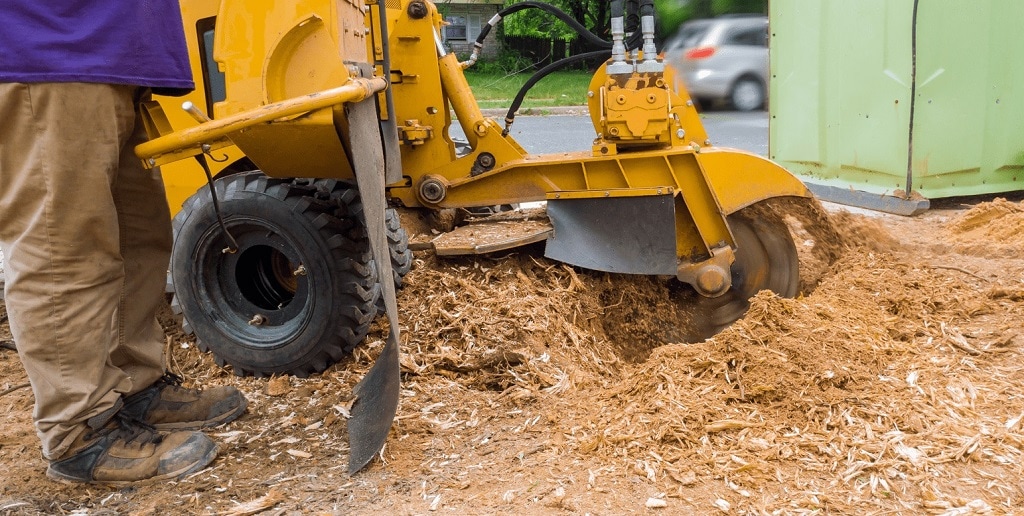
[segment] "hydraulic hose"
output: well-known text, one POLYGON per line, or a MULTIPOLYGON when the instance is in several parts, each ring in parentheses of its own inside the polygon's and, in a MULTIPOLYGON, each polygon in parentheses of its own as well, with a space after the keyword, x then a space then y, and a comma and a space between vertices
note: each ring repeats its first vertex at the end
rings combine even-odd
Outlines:
MULTIPOLYGON (((539 9, 551 14, 568 25, 585 41, 591 46, 603 49, 609 49, 613 48, 613 43, 602 39, 588 30, 576 20, 563 11, 549 4, 530 0, 526 0, 512 5, 498 12, 484 25, 473 44, 473 51, 469 59, 461 63, 463 70, 475 64, 483 47, 483 43, 490 32, 503 18, 511 14, 530 8, 539 9)), ((626 50, 631 50, 639 47, 642 43, 642 34, 638 31, 634 30, 629 39, 624 42, 626 50)), ((624 11, 623 0, 612 0, 611 5, 612 18, 617 11, 621 17, 624 11)), ((651 8, 653 12, 653 2, 651 8)))
MULTIPOLYGON (((563 11, 549 4, 530 0, 526 0, 512 5, 498 12, 484 25, 473 45, 474 49, 470 59, 462 64, 463 68, 470 66, 476 62, 484 41, 491 31, 504 17, 526 9, 539 9, 553 15, 565 23, 577 33, 590 45, 602 49, 561 59, 544 67, 530 77, 519 90, 505 117, 505 127, 502 134, 507 135, 517 112, 530 89, 545 76, 574 63, 588 59, 610 56, 613 50, 613 43, 602 39, 588 30, 580 23, 563 11)), ((653 0, 642 0, 639 6, 634 2, 630 2, 630 16, 637 19, 645 15, 654 15, 653 0)), ((643 33, 634 26, 629 39, 623 42, 626 51, 640 47, 643 42, 643 33)), ((624 17, 626 9, 624 0, 611 0, 611 17, 624 17)))
POLYGON ((500 11, 488 21, 481 31, 476 41, 477 44, 482 44, 489 32, 504 17, 529 8, 539 9, 549 13, 565 23, 582 37, 589 45, 599 48, 611 48, 611 43, 600 38, 565 12, 550 4, 528 0, 516 3, 500 11))
POLYGON ((514 121, 515 115, 522 103, 528 91, 539 81, 551 73, 579 61, 610 56, 610 49, 602 49, 572 56, 565 58, 550 64, 533 74, 519 90, 505 117, 505 127, 502 133, 503 136, 507 135, 510 127, 514 121))

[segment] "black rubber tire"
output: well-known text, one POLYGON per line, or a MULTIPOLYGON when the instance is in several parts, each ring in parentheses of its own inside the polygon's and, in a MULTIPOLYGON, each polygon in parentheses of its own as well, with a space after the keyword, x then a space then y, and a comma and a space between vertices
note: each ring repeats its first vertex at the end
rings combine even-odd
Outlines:
POLYGON ((375 273, 356 190, 344 182, 273 179, 255 171, 222 178, 215 182, 224 222, 240 246, 235 253, 223 253, 231 245, 218 223, 209 190, 204 188, 188 199, 174 221, 175 240, 170 269, 174 292, 172 308, 183 316, 184 329, 195 334, 201 349, 211 351, 219 365, 231 365, 236 374, 262 376, 285 373, 302 377, 324 370, 362 342, 376 313, 375 302, 380 293, 375 273), (256 314, 265 320, 260 324, 250 324, 256 314), (292 275, 301 263, 305 271, 292 275))
POLYGON ((398 212, 392 208, 387 208, 385 215, 386 230, 393 275, 396 288, 401 288, 404 283, 404 278, 411 270, 413 262, 413 254, 409 248, 408 233, 402 228, 398 212))
POLYGON ((698 296, 696 306, 699 319, 698 339, 708 338, 724 329, 743 316, 750 306, 749 300, 761 290, 770 290, 782 297, 795 297, 799 291, 799 258, 794 241, 784 221, 774 216, 767 216, 755 206, 730 215, 727 220, 737 244, 734 262, 731 267, 732 288, 723 295, 713 298, 698 296))
POLYGON ((730 103, 737 111, 755 111, 763 108, 766 102, 766 90, 763 83, 757 78, 752 76, 744 76, 737 79, 730 91, 729 98, 730 103))
MULTIPOLYGON (((413 262, 413 255, 408 246, 408 234, 401 226, 400 217, 396 209, 388 207, 385 211, 385 231, 388 243, 392 272, 396 290, 401 288, 404 283, 404 278, 411 270, 413 262)), ((340 206, 347 206, 349 211, 360 219, 365 228, 365 220, 355 183, 330 179, 316 180, 318 190, 340 206)), ((384 302, 382 297, 378 296, 375 300, 378 314, 382 314, 384 310, 384 302)))

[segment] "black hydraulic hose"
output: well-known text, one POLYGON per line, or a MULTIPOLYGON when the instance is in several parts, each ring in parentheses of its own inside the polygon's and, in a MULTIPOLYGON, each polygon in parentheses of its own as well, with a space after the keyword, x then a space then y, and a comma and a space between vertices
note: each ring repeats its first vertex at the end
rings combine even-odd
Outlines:
POLYGON ((639 8, 639 25, 635 27, 632 36, 627 44, 627 47, 632 48, 638 48, 642 46, 643 42, 642 40, 643 36, 642 21, 645 16, 655 17, 656 15, 654 0, 641 0, 639 8))
POLYGON ((513 123, 515 115, 522 103, 529 89, 533 87, 536 83, 551 73, 565 67, 578 61, 609 56, 611 52, 606 49, 602 49, 572 56, 565 58, 550 64, 541 69, 531 76, 528 80, 521 88, 517 94, 506 115, 505 121, 506 125, 502 135, 507 135, 509 130, 509 126, 513 123))
POLYGON ((640 23, 639 6, 637 0, 626 2, 625 16, 625 20, 624 18, 626 32, 635 32, 639 30, 640 23))
MULTIPOLYGON (((239 245, 237 241, 228 229, 223 218, 213 177, 204 152, 204 153, 193 156, 202 168, 206 176, 214 210, 220 227, 231 244, 222 250, 222 253, 235 254, 239 249, 239 245)), ((214 161, 224 161, 218 159, 214 161)))
POLYGON ((653 0, 641 0, 640 9, 640 16, 655 16, 655 8, 653 0))
POLYGON ((642 33, 639 31, 634 31, 629 38, 624 41, 624 44, 627 50, 632 50, 641 47, 642 43, 642 33))
POLYGON ((589 45, 599 48, 611 48, 611 43, 597 36, 565 12, 547 3, 528 0, 516 3, 500 11, 485 24, 477 38, 476 44, 481 45, 492 28, 504 17, 526 9, 533 8, 546 11, 565 23, 582 37, 589 45))
MULTIPOLYGON (((610 6, 610 18, 622 17, 626 18, 626 10, 624 4, 624 0, 612 0, 610 6)), ((642 33, 638 30, 633 30, 631 36, 623 42, 626 50, 631 50, 635 48, 639 48, 642 43, 642 33)))
MULTIPOLYGON (((551 73, 579 61, 608 56, 612 47, 612 43, 602 39, 588 30, 581 24, 563 11, 549 4, 528 0, 512 5, 500 11, 485 24, 474 44, 474 55, 482 46, 491 29, 504 17, 525 9, 534 8, 548 12, 571 27, 588 43, 601 49, 565 58, 548 65, 537 72, 521 87, 507 113, 505 118, 506 126, 501 135, 507 135, 514 118, 528 91, 538 82, 551 73)), ((634 2, 630 3, 630 16, 639 19, 638 13, 655 15, 653 0, 642 0, 642 5, 638 7, 634 2)), ((630 38, 624 43, 627 50, 639 48, 642 43, 642 32, 638 27, 634 27, 630 38)), ((611 0, 611 17, 624 16, 624 0, 611 0)), ((474 57, 470 62, 476 62, 474 57)))
MULTIPOLYGON (((625 30, 631 36, 623 42, 628 51, 642 47, 642 42, 641 17, 643 13, 643 7, 635 1, 628 1, 625 16, 625 30)), ((653 2, 651 8, 653 15, 653 2)))

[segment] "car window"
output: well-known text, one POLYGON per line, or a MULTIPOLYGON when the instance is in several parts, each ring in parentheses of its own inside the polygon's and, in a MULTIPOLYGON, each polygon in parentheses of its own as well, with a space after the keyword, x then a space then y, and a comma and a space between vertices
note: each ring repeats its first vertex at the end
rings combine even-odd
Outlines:
POLYGON ((712 24, 707 23, 692 23, 684 24, 680 29, 677 38, 682 48, 688 48, 697 46, 707 33, 712 24))
POLYGON ((767 27, 756 27, 754 28, 748 28, 733 30, 726 38, 725 43, 733 45, 767 47, 767 27))

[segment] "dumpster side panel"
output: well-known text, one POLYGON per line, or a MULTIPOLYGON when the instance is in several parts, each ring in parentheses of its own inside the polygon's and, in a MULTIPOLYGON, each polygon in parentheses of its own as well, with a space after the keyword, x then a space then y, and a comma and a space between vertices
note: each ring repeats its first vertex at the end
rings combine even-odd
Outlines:
POLYGON ((854 2, 791 0, 771 0, 770 5, 770 64, 771 68, 770 101, 770 156, 795 173, 815 183, 880 193, 890 193, 905 186, 909 121, 912 0, 861 0, 854 2))
POLYGON ((1024 3, 1017 0, 990 0, 967 3, 955 0, 931 0, 920 3, 918 16, 917 99, 914 126, 913 165, 914 188, 929 198, 1000 192, 1024 188, 1024 67, 1024 41, 1020 37, 1020 20, 1024 20, 1024 3))

